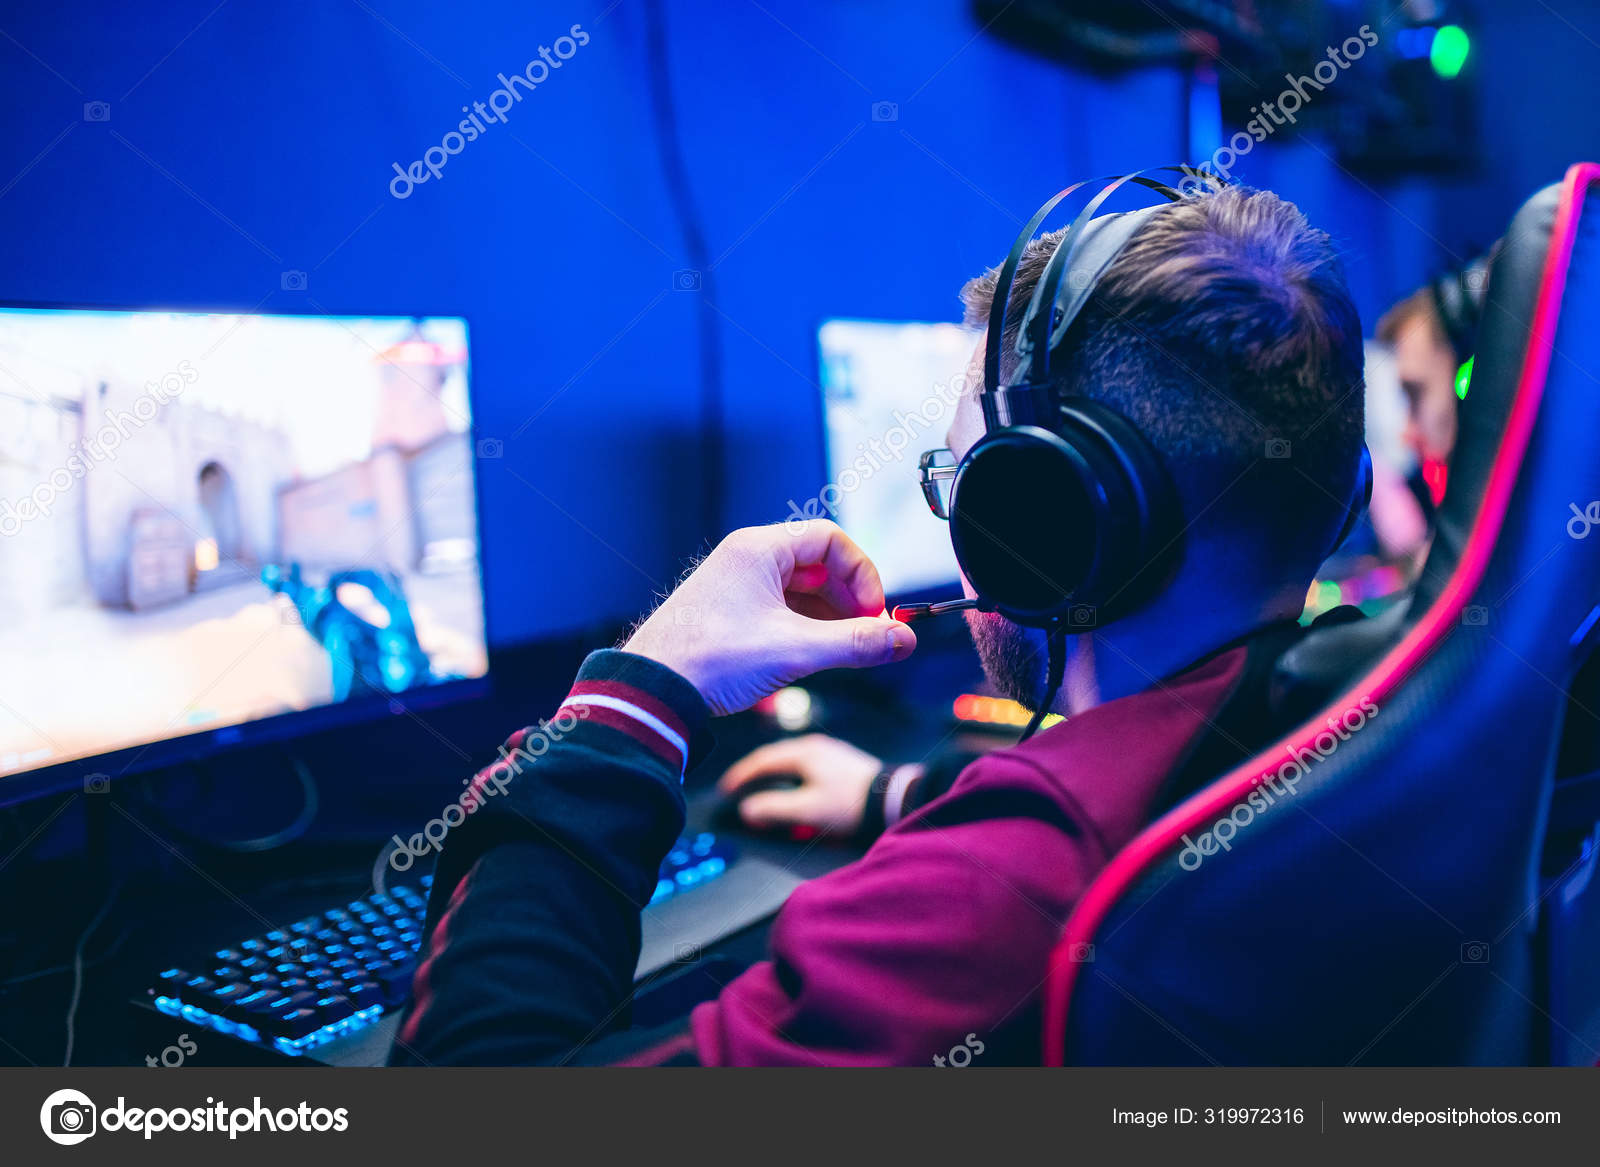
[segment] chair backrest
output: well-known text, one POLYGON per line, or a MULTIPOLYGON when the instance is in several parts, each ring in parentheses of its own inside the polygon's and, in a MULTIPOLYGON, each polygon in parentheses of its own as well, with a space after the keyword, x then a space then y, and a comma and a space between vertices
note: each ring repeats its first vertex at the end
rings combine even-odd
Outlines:
POLYGON ((1574 514, 1600 498, 1600 462, 1592 449, 1600 418, 1600 215, 1592 204, 1600 167, 1584 163, 1521 208, 1494 263, 1470 395, 1506 407, 1465 409, 1440 536, 1400 639, 1357 681, 1285 739, 1164 815, 1117 855, 1082 897, 1052 958, 1045 1003, 1045 1060, 1053 1064, 1520 1064, 1534 1055, 1539 865, 1554 754, 1571 678, 1600 634, 1600 538, 1577 538, 1574 514))

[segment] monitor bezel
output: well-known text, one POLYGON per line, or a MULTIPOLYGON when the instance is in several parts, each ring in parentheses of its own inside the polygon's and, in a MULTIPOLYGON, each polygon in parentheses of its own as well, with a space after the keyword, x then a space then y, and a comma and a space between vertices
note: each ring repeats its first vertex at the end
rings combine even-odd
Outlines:
MULTIPOLYGON (((486 697, 493 692, 493 642, 486 582, 489 574, 480 472, 473 458, 473 507, 477 538, 478 576, 486 659, 485 675, 415 689, 389 697, 376 696, 349 700, 165 738, 146 743, 0 774, 0 809, 70 791, 85 792, 90 778, 105 777, 114 783, 128 777, 341 728, 371 724, 486 697)), ((260 304, 248 307, 217 306, 215 301, 200 305, 129 305, 0 299, 0 309, 118 313, 167 313, 189 315, 241 315, 363 320, 378 319, 452 319, 461 321, 467 337, 466 386, 469 414, 467 436, 471 450, 477 449, 479 417, 473 367, 474 328, 471 317, 458 311, 401 311, 263 310, 260 304)))

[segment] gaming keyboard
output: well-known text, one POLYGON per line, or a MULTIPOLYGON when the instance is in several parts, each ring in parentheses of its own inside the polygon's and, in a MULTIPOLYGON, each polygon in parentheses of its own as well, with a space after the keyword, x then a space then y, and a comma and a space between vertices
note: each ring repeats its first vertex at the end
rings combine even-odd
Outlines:
MULTIPOLYGON (((290 1057, 302 1057, 396 1015, 408 998, 418 958, 431 874, 414 886, 401 886, 368 895, 222 949, 188 966, 167 968, 148 991, 151 1005, 159 1012, 290 1057)), ((663 861, 646 916, 661 915, 660 905, 680 899, 738 867, 734 848, 714 835, 704 832, 681 837, 663 861)), ((793 883, 781 884, 785 896, 793 883)))

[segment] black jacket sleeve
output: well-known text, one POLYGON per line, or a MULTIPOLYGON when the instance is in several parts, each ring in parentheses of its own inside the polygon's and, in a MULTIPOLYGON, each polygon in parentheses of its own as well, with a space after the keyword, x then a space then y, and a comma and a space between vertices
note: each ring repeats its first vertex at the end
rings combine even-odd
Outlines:
POLYGON ((624 1028, 640 944, 640 913, 655 889, 659 864, 683 828, 682 771, 709 747, 706 705, 685 679, 650 660, 610 649, 590 655, 556 716, 511 736, 498 760, 471 780, 457 804, 460 808, 436 870, 411 1005, 404 1016, 390 1060, 397 1065, 484 1065, 565 1061, 605 1034, 624 1028))
MULTIPOLYGON (((978 752, 962 750, 947 750, 935 755, 924 764, 922 774, 913 780, 904 792, 896 822, 948 792, 964 768, 984 755, 978 752)), ((888 766, 869 789, 857 839, 863 843, 871 843, 891 824, 886 821, 886 803, 889 783, 899 766, 888 766)))

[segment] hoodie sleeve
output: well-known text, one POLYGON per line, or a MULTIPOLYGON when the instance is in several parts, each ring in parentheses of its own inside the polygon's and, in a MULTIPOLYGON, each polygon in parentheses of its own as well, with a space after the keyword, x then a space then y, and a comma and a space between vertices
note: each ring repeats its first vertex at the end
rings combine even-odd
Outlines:
POLYGON ((684 826, 682 779, 685 768, 709 747, 707 707, 687 681, 654 661, 610 649, 590 655, 555 716, 512 734, 495 762, 477 774, 440 820, 452 825, 436 873, 411 1000, 391 1055, 391 1064, 486 1065, 560 1060, 609 1031, 624 1027, 640 945, 640 912, 654 892, 659 865, 684 826))

